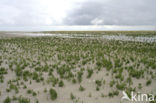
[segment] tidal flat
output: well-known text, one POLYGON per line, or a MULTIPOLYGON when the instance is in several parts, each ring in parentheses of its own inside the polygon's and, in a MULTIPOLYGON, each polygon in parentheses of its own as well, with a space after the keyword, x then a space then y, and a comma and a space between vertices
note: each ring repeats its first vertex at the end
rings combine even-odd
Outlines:
POLYGON ((132 91, 136 93, 143 93, 152 94, 156 95, 156 31, 59 31, 53 32, 49 31, 47 32, 0 32, 0 103, 129 103, 129 101, 121 101, 122 95, 123 97, 122 91, 124 91, 129 95, 132 91))

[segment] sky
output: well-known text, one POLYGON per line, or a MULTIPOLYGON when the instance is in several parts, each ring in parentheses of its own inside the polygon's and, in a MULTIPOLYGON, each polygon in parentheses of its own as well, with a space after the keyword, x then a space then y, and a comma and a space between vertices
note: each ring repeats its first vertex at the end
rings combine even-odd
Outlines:
POLYGON ((37 30, 92 30, 156 30, 156 0, 0 0, 0 29, 1 31, 8 30, 14 30, 18 31, 23 30, 32 30, 30 31, 37 30))

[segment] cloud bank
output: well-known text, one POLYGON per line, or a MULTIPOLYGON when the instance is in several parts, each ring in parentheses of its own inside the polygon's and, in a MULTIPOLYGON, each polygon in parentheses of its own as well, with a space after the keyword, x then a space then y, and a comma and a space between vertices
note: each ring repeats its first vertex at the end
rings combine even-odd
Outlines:
POLYGON ((116 25, 123 26, 123 25, 130 26, 136 26, 140 25, 147 26, 145 25, 152 26, 156 27, 156 0, 0 0, 0 31, 2 28, 19 27, 29 27, 34 28, 32 27, 51 26, 69 26, 76 25, 80 26, 91 25, 112 25, 112 26, 116 25))
POLYGON ((0 0, 0 26, 39 26, 56 25, 63 25, 63 21, 64 19, 70 11, 80 4, 84 1, 82 0, 74 0, 76 1, 70 0, 0 0), (77 3, 78 5, 76 5, 77 3))
POLYGON ((73 25, 77 24, 78 25, 156 25, 156 5, 156 1, 154 0, 89 0, 82 4, 80 8, 78 8, 70 13, 66 19, 64 20, 66 24, 73 25))

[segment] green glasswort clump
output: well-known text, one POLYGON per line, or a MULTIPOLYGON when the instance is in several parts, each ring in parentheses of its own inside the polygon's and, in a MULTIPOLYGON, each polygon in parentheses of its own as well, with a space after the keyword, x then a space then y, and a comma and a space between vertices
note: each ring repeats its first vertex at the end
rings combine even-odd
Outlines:
POLYGON ((57 92, 55 90, 51 88, 49 91, 51 100, 53 100, 57 99, 57 92))
POLYGON ((4 103, 11 103, 11 101, 10 97, 7 97, 4 101, 4 103))
POLYGON ((19 103, 30 103, 30 100, 27 98, 21 97, 18 99, 19 103))

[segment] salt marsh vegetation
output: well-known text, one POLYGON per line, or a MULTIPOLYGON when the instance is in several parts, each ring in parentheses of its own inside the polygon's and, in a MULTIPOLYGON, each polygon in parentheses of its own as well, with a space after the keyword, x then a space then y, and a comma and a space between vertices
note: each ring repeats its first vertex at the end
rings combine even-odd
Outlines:
POLYGON ((50 102, 57 103, 121 103, 122 91, 126 91, 129 95, 130 91, 146 93, 151 93, 156 94, 156 32, 152 31, 148 31, 118 32, 100 32, 96 31, 80 32, 76 31, 66 32, 43 32, 41 33, 47 35, 37 36, 33 35, 36 33, 26 33, 34 36, 24 35, 20 32, 11 34, 13 35, 18 34, 18 35, 9 37, 10 33, 6 34, 8 36, 4 36, 4 33, 0 33, 3 37, 0 38, 0 103, 52 103, 50 102), (135 39, 140 37, 145 39, 135 39), (67 35, 65 36, 57 36, 59 35, 67 35), (56 36, 50 36, 54 34, 56 36), (21 34, 22 36, 17 36, 21 34), (112 39, 108 39, 111 37, 112 39))

